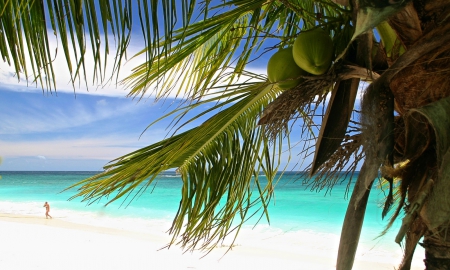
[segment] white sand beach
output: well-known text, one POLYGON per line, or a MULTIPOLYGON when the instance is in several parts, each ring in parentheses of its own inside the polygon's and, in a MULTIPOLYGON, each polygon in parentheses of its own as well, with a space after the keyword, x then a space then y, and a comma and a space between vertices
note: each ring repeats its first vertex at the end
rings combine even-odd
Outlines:
MULTIPOLYGON (((0 214, 0 269, 44 269, 48 270, 75 269, 106 269, 110 270, 119 269, 255 269, 335 269, 335 264, 338 241, 337 237, 333 237, 321 239, 302 237, 295 246, 289 246, 283 245, 283 237, 268 239, 254 239, 248 234, 238 238, 236 246, 224 256, 227 247, 216 248, 213 252, 202 258, 204 252, 183 253, 179 246, 173 246, 169 249, 159 250, 169 242, 171 236, 160 231, 146 232, 135 230, 80 224, 57 218, 49 219, 35 216, 4 214, 0 214)), ((362 247, 362 251, 358 251, 354 269, 394 269, 401 258, 396 254, 389 256, 378 251, 365 250, 362 247)), ((413 269, 418 270, 424 268, 420 258, 414 261, 413 269)))

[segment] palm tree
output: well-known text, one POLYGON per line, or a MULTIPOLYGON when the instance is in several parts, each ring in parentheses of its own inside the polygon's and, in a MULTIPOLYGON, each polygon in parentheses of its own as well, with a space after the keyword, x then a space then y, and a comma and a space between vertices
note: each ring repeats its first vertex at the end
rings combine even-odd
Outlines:
POLYGON ((2 1, 0 16, 0 50, 3 60, 14 66, 18 77, 37 84, 50 91, 57 90, 52 62, 53 52, 49 45, 49 35, 55 34, 65 56, 74 86, 77 80, 86 81, 86 58, 95 59, 95 82, 114 80, 127 56, 126 51, 136 24, 140 25, 144 43, 140 53, 147 58, 122 83, 130 90, 129 97, 142 98, 150 91, 159 101, 175 90, 184 103, 165 116, 174 118, 173 132, 164 140, 111 161, 103 172, 77 184, 79 195, 91 203, 108 195, 111 201, 144 191, 161 171, 176 168, 183 180, 182 198, 171 229, 174 241, 189 249, 198 247, 208 250, 242 225, 249 216, 255 213, 250 207, 258 205, 268 219, 267 208, 280 166, 279 156, 291 147, 283 144, 291 134, 294 121, 303 127, 300 136, 305 142, 303 156, 314 154, 314 159, 308 168, 312 188, 332 187, 343 170, 354 171, 362 165, 352 193, 342 231, 337 264, 337 269, 351 269, 363 221, 367 201, 373 182, 378 178, 391 190, 386 197, 383 216, 395 205, 390 223, 404 211, 403 225, 395 241, 405 241, 405 255, 400 269, 409 269, 414 249, 422 237, 426 255, 425 266, 429 269, 447 269, 450 264, 449 213, 450 144, 449 140, 450 126, 450 59, 450 3, 445 0, 336 0, 302 1, 298 0, 162 1, 129 1, 34 0, 10 1, 2 1), (262 75, 248 71, 249 63, 263 55, 292 45, 298 33, 321 27, 333 37, 335 61, 326 74, 315 76, 305 76, 302 84, 287 90, 282 90, 262 75), (106 57, 110 50, 110 36, 115 38, 115 60, 112 74, 106 74, 106 57), (354 111, 358 86, 361 80, 372 81, 364 92, 360 110, 354 111), (188 113, 205 104, 214 104, 203 112, 188 119, 188 113), (204 119, 199 126, 180 132, 187 124, 204 119), (321 124, 317 136, 314 122, 318 117, 321 124), (261 170, 268 179, 267 183, 259 180, 261 170), (318 111, 322 103, 327 107, 325 115, 318 111), (86 55, 88 43, 93 55, 86 55), (358 114, 357 119, 350 117, 354 113, 358 114))

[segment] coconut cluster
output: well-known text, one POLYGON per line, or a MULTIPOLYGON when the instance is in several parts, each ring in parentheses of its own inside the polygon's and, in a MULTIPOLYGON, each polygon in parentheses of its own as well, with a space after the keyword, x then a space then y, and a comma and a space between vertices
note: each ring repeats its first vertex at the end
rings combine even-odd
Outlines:
POLYGON ((333 57, 333 43, 331 37, 322 28, 316 28, 312 30, 303 32, 298 35, 294 43, 293 47, 284 48, 275 53, 269 60, 267 68, 267 72, 270 83, 277 83, 281 89, 290 89, 300 84, 303 80, 302 76, 311 75, 320 75, 325 73, 331 65, 333 57))

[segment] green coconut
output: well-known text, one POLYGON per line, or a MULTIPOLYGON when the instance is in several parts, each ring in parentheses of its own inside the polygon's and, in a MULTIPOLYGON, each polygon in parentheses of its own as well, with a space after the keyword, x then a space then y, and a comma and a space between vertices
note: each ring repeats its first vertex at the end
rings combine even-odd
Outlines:
POLYGON ((331 37, 322 28, 317 28, 309 31, 301 32, 295 40, 293 48, 293 58, 298 66, 309 73, 316 75, 324 74, 329 68, 332 62, 334 49, 333 48, 333 43, 331 37))
POLYGON ((298 66, 295 62, 293 56, 293 51, 292 47, 288 47, 277 52, 269 59, 267 67, 267 72, 270 83, 277 83, 281 89, 289 89, 294 87, 301 83, 303 79, 298 77, 303 76, 308 74, 298 66))

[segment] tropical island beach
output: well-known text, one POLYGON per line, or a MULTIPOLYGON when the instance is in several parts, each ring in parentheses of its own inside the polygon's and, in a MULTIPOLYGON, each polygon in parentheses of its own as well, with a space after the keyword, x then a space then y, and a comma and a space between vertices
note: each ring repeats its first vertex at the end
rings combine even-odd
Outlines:
POLYGON ((296 269, 450 269, 450 138, 450 0, 307 0, 115 1, 40 1, 18 0, 4 2, 0 17, 0 140, 0 269, 296 269))
MULTIPOLYGON (((275 197, 269 206, 270 223, 263 218, 258 222, 259 215, 243 224, 230 252, 226 253, 233 241, 233 233, 207 255, 199 250, 183 252, 181 245, 174 245, 168 249, 163 248, 171 241, 170 228, 179 203, 180 196, 181 178, 173 172, 166 172, 157 177, 158 184, 152 192, 146 192, 132 201, 117 201, 105 207, 106 200, 99 203, 89 205, 78 200, 68 200, 76 190, 61 191, 74 183, 96 172, 1 172, 0 193, 0 269, 17 270, 42 269, 50 270, 71 269, 134 269, 278 269, 281 265, 283 269, 335 269, 340 232, 348 201, 344 196, 347 185, 337 185, 327 195, 323 192, 312 192, 303 186, 296 173, 285 173, 275 188, 275 197), (46 219, 44 201, 50 203, 50 218, 46 219)), ((379 189, 374 188, 370 199, 353 269, 395 269, 402 259, 402 248, 393 241, 401 223, 396 222, 386 235, 379 237, 387 222, 381 219, 379 202, 383 195, 379 189)), ((412 269, 423 269, 424 249, 418 246, 413 261, 412 269)))

